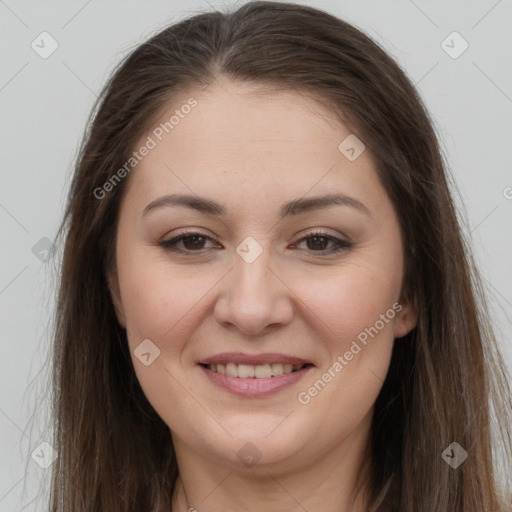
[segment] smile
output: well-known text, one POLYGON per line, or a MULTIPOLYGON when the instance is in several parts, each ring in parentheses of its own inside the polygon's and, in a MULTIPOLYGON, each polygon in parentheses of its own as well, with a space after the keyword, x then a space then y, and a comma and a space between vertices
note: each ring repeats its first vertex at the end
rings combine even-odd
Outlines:
POLYGON ((212 371, 220 374, 224 374, 230 377, 263 379, 266 378, 277 377, 285 374, 289 374, 297 371, 307 365, 296 365, 276 363, 257 365, 229 363, 225 365, 221 364, 211 364, 207 367, 212 371))
POLYGON ((296 383, 315 367, 312 363, 300 358, 278 354, 265 354, 255 355, 236 353, 223 353, 197 362, 209 382, 224 390, 236 395, 248 398, 265 397, 289 387, 296 383))

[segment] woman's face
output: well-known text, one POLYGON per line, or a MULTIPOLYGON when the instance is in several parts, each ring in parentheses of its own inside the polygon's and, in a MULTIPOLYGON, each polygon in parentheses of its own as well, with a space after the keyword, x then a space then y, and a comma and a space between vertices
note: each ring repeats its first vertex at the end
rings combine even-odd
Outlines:
POLYGON ((111 289, 120 323, 125 327, 136 375, 148 400, 170 428, 178 455, 188 453, 235 468, 270 464, 296 468, 324 456, 366 443, 375 401, 387 373, 394 340, 412 329, 417 319, 409 304, 399 303, 403 273, 403 247, 397 216, 378 178, 371 155, 352 138, 349 130, 310 98, 289 91, 264 95, 256 85, 220 80, 206 90, 194 90, 175 99, 137 146, 138 156, 121 205, 116 244, 119 291, 113 279, 111 289), (194 234, 174 242, 185 230, 194 234), (338 198, 328 203, 322 199, 328 195, 338 198))

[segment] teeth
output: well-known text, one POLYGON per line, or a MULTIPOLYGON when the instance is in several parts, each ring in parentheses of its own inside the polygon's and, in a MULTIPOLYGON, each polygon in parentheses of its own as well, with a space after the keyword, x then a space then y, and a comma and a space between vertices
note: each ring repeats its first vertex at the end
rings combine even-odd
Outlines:
POLYGON ((272 376, 270 364, 267 364, 263 365, 259 365, 255 366, 255 377, 258 378, 269 378, 272 376))
POLYGON ((272 375, 277 376, 282 375, 284 371, 283 366, 282 364, 276 363, 272 363, 270 366, 272 375))
POLYGON ((251 365, 243 364, 227 363, 226 365, 218 364, 211 364, 207 366, 212 371, 232 377, 247 378, 268 378, 285 374, 289 374, 302 368, 304 365, 296 365, 276 363, 259 365, 251 365))
MULTIPOLYGON (((232 363, 228 363, 226 366, 226 375, 233 377, 237 377, 238 375, 238 368, 236 364, 232 363)), ((212 368, 211 368, 212 370, 214 369, 212 368)), ((216 371, 216 370, 217 369, 213 370, 216 371)))
POLYGON ((251 365, 239 364, 238 367, 238 377, 243 378, 251 378, 255 376, 255 367, 251 365))

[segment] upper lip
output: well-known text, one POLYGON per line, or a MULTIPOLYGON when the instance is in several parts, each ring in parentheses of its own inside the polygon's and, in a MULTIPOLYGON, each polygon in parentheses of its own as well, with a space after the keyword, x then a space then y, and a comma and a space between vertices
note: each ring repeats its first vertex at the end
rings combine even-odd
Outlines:
POLYGON ((301 365, 312 364, 311 362, 298 357, 283 354, 275 353, 251 354, 230 352, 218 354, 199 360, 197 364, 202 364, 206 365, 211 364, 225 364, 229 363, 253 365, 259 365, 275 363, 282 364, 301 365))

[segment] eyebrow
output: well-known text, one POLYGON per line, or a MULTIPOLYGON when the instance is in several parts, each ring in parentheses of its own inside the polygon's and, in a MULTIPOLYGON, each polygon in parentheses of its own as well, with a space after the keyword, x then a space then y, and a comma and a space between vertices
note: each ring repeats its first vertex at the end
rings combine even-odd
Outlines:
MULTIPOLYGON (((346 206, 351 207, 366 215, 371 216, 369 209, 359 200, 344 194, 337 193, 305 198, 301 198, 290 201, 283 204, 280 209, 280 218, 282 219, 288 216, 292 216, 311 211, 336 206, 346 206)), ((225 206, 207 198, 193 195, 181 194, 171 194, 157 198, 147 205, 142 212, 142 216, 155 209, 163 207, 184 207, 198 211, 205 214, 223 217, 227 216, 227 209, 225 206)))

